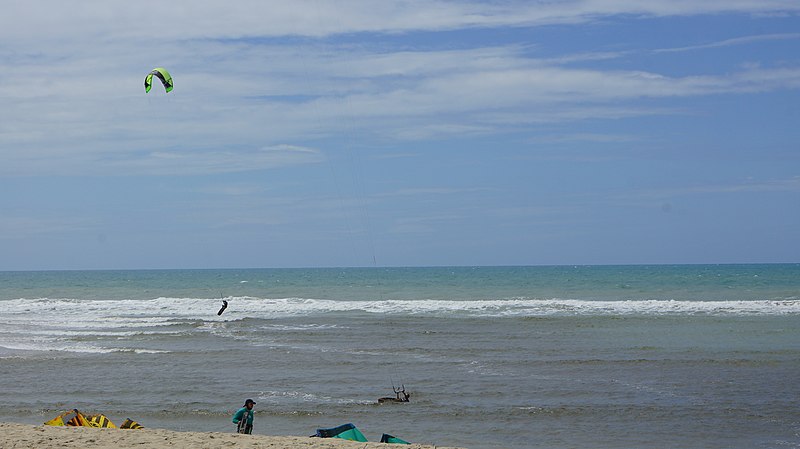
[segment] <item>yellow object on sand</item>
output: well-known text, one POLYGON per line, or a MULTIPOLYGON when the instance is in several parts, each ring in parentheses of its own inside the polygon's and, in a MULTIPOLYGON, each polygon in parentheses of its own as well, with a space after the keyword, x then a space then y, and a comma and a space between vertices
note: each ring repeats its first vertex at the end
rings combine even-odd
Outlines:
MULTIPOLYGON (((98 414, 86 416, 76 409, 71 411, 67 411, 44 423, 44 425, 51 426, 75 426, 101 428, 117 428, 117 427, 109 418, 102 414, 98 414)), ((119 428, 124 429, 140 429, 144 427, 129 418, 119 428)))
POLYGON ((122 429, 141 429, 144 427, 129 418, 119 427, 122 429))
POLYGON ((105 415, 101 414, 96 414, 98 415, 93 415, 88 417, 87 419, 89 426, 93 427, 102 428, 117 428, 105 415))
POLYGON ((50 420, 45 422, 44 425, 53 426, 65 426, 65 424, 63 420, 63 417, 73 412, 66 412, 62 414, 61 414, 50 420))
POLYGON ((76 409, 74 409, 71 411, 65 412, 49 421, 45 422, 44 425, 57 426, 92 426, 83 414, 76 409), (72 414, 75 414, 65 422, 64 418, 72 414))

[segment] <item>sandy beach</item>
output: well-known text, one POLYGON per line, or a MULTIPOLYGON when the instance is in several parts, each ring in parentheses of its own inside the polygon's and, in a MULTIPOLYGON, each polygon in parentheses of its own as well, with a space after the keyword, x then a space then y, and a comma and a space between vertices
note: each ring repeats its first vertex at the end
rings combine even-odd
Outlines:
MULTIPOLYGON (((160 448, 167 447, 180 449, 219 448, 275 448, 298 449, 331 449, 380 448, 395 447, 395 445, 373 442, 366 443, 349 441, 333 438, 318 438, 285 436, 241 435, 232 433, 210 432, 179 432, 152 428, 133 430, 106 429, 79 427, 55 427, 41 425, 37 426, 13 423, 0 423, 0 447, 5 449, 30 448, 122 449, 133 448, 160 448)), ((416 449, 434 449, 438 446, 413 444, 398 446, 416 449)))

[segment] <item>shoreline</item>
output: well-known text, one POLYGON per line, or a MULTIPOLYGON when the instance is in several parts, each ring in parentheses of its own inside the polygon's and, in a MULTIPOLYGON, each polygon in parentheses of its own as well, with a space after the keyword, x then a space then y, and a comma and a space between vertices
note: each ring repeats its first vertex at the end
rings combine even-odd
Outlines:
POLYGON ((460 449, 421 444, 399 445, 375 442, 361 442, 349 441, 336 438, 322 438, 291 436, 247 435, 218 432, 194 432, 176 431, 154 428, 146 428, 133 430, 83 427, 66 427, 24 424, 8 422, 0 422, 0 447, 7 449, 58 448, 91 449, 122 449, 168 447, 178 449, 213 448, 254 448, 323 449, 388 448, 392 447, 416 449, 460 449))

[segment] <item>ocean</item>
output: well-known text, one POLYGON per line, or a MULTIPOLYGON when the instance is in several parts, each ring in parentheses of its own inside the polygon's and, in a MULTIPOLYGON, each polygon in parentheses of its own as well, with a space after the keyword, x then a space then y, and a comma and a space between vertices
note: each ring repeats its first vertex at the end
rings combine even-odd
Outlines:
POLYGON ((38 424, 75 407, 87 413, 103 413, 118 424, 130 417, 145 426, 178 430, 235 432, 230 416, 250 397, 257 401, 254 434, 311 436, 318 429, 352 422, 373 442, 384 432, 412 442, 479 449, 573 448, 800 448, 800 264, 758 265, 691 265, 262 269, 0 272, 0 421, 38 424), (393 386, 411 393, 408 403, 378 405, 377 398, 394 395, 393 386), (222 315, 216 315, 224 299, 230 304, 222 315))

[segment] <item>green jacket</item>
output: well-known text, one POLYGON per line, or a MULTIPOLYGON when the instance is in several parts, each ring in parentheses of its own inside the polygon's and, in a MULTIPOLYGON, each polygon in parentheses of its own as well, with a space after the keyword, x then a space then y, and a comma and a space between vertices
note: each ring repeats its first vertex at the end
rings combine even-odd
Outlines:
POLYGON ((237 424, 243 419, 245 419, 246 414, 247 424, 252 426, 253 422, 254 414, 252 410, 248 410, 247 407, 242 407, 233 415, 232 422, 237 424))

